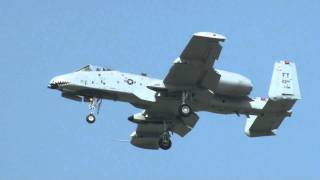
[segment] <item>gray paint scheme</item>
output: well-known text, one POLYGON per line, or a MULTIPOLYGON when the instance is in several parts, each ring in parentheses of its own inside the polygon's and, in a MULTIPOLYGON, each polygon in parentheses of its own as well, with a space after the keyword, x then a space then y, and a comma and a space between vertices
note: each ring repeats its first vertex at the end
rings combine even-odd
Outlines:
POLYGON ((168 74, 163 80, 148 77, 144 75, 131 74, 89 65, 78 71, 54 77, 50 82, 49 87, 61 91, 63 97, 78 101, 87 101, 91 98, 116 100, 130 103, 136 107, 144 110, 134 115, 128 119, 137 124, 137 130, 131 134, 131 143, 137 147, 149 149, 159 149, 158 140, 165 131, 171 131, 183 137, 194 127, 199 118, 196 112, 203 111, 224 114, 242 114, 248 117, 244 132, 251 137, 274 135, 276 130, 279 126, 284 118, 291 115, 291 109, 296 100, 301 99, 295 64, 287 61, 282 61, 275 63, 274 71, 272 77, 269 94, 270 99, 258 98, 252 99, 248 96, 252 89, 252 84, 250 80, 242 75, 213 68, 214 63, 219 57, 222 47, 220 43, 227 39, 223 36, 215 33, 205 32, 201 32, 193 35, 187 46, 175 61, 168 74), (186 103, 191 106, 193 112, 190 116, 186 117, 180 115, 178 109, 182 102, 182 98, 183 92, 188 92, 190 96, 186 99, 186 103))

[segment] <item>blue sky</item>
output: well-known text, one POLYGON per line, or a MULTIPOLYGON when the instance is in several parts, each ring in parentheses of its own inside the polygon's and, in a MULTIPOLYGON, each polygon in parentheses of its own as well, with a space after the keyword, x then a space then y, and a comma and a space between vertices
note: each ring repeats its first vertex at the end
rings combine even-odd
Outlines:
POLYGON ((1 64, 0 81, 1 116, 0 121, 0 180, 77 179, 163 179, 167 178, 184 179, 257 179, 320 179, 320 144, 318 140, 320 124, 318 113, 320 105, 318 94, 320 76, 319 69, 319 32, 320 2, 316 1, 271 0, 267 1, 240 0, 230 1, 105 1, 94 0, 90 1, 36 0, 22 1, 0 1, 0 60, 1 64), (138 149, 125 142, 119 142, 115 139, 127 139, 136 126, 127 121, 127 117, 140 111, 128 104, 118 102, 104 101, 97 122, 93 125, 88 125, 84 119, 88 112, 87 104, 69 101, 60 97, 59 93, 46 88, 48 82, 54 76, 75 70, 87 64, 93 64, 105 66, 122 71, 134 73, 146 72, 149 76, 163 78, 194 32, 209 31, 220 33, 228 37, 216 67, 240 73, 250 78, 254 84, 253 96, 267 96, 274 61, 288 59, 296 62, 303 99, 295 105, 293 117, 285 120, 280 128, 278 136, 252 139, 245 136, 243 130, 246 117, 239 118, 235 115, 228 116, 206 113, 199 113, 201 118, 195 129, 184 138, 173 136, 173 148, 169 151, 153 151, 138 149))

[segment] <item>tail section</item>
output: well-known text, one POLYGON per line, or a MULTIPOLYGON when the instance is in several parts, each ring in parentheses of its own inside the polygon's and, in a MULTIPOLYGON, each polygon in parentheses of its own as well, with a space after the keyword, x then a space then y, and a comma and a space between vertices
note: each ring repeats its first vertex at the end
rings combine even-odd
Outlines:
POLYGON ((272 78, 270 85, 269 94, 270 99, 274 100, 275 101, 282 99, 295 100, 301 99, 300 90, 298 81, 296 68, 295 63, 287 61, 281 61, 275 63, 273 71, 272 78))
POLYGON ((296 101, 297 100, 301 99, 301 97, 299 85, 296 68, 295 63, 287 61, 281 61, 275 63, 269 90, 269 100, 265 107, 267 111, 287 111, 291 109, 296 101))
POLYGON ((269 99, 265 104, 259 115, 251 115, 247 120, 245 128, 245 132, 248 136, 252 137, 265 136, 275 135, 278 128, 281 124, 284 118, 291 115, 291 109, 297 100, 301 99, 300 89, 298 81, 296 67, 294 63, 287 61, 281 61, 275 63, 271 80, 269 92, 269 99))

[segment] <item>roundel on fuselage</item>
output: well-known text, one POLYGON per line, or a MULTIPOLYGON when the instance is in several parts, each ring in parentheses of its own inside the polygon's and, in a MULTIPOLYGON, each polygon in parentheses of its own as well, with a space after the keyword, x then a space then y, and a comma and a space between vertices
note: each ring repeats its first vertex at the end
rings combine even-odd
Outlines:
POLYGON ((131 85, 135 82, 131 79, 127 79, 127 83, 130 85, 131 85))

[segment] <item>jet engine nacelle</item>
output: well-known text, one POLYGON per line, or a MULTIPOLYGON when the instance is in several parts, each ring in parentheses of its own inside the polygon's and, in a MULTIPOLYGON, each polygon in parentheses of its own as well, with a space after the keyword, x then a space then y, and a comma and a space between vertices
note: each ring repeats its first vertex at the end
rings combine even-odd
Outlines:
POLYGON ((250 80, 247 78, 239 74, 235 73, 216 69, 216 70, 221 76, 218 84, 215 90, 215 93, 228 96, 245 96, 249 95, 251 91, 253 86, 250 80))

